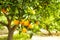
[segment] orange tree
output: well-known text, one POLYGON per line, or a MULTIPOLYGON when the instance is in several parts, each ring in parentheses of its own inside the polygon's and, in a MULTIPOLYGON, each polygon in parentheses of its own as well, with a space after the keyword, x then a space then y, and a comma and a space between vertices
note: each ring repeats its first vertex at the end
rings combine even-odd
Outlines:
POLYGON ((7 40, 12 40, 14 31, 15 31, 18 27, 19 31, 26 32, 29 30, 33 31, 34 32, 38 31, 41 29, 39 28, 43 28, 46 29, 50 34, 50 29, 53 30, 53 29, 60 30, 60 26, 59 28, 60 24, 59 26, 60 22, 59 24, 60 20, 60 12, 59 14, 60 6, 59 7, 60 3, 58 0, 0 0, 0 25, 6 26, 8 30, 8 36, 7 40), (56 19, 56 20, 55 21, 55 19, 56 19))

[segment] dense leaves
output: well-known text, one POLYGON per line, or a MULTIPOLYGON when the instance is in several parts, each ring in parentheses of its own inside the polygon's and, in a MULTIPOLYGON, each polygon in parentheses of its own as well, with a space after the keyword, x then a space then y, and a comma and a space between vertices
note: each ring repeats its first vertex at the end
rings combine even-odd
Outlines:
POLYGON ((42 28, 43 28, 49 31, 54 30, 54 29, 60 31, 60 1, 58 0, 0 0, 0 18, 1 16, 0 21, 1 21, 5 23, 5 24, 9 24, 8 23, 7 19, 8 17, 11 22, 11 26, 18 25, 18 30, 20 31, 24 30, 22 31, 25 32, 26 32, 27 29, 29 31, 30 30, 34 32, 36 32, 40 30, 42 28), (2 17, 5 18, 3 21, 2 17), (7 17, 7 18, 6 19, 6 17, 7 17), (24 28, 25 29, 23 29, 23 28, 24 28))

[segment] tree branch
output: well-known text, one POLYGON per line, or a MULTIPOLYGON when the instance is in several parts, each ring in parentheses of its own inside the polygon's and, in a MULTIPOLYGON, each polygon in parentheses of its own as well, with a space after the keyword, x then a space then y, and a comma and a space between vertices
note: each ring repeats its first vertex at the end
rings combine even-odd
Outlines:
POLYGON ((6 26, 8 25, 0 21, 0 24, 6 26))
POLYGON ((19 26, 16 25, 15 24, 12 28, 12 30, 14 30, 19 26))
POLYGON ((11 21, 7 15, 6 14, 5 12, 4 14, 7 19, 8 23, 8 27, 10 27, 11 23, 11 21))

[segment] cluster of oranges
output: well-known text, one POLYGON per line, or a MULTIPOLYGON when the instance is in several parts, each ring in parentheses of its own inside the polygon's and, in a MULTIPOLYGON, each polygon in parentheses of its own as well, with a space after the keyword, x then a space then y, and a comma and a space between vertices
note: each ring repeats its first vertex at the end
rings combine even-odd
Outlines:
POLYGON ((32 29, 33 25, 32 27, 32 23, 31 25, 29 20, 24 21, 26 20, 22 20, 20 23, 20 24, 29 28, 32 29))
MULTIPOLYGON (((28 28, 32 28, 32 25, 29 20, 24 20, 18 21, 20 20, 15 20, 12 22, 16 25, 20 24, 24 26, 27 26, 28 28)), ((37 25, 40 23, 37 21, 34 23, 37 25)))
MULTIPOLYGON (((29 29, 32 29, 33 27, 33 26, 30 22, 29 20, 24 20, 18 21, 20 20, 15 20, 12 22, 16 25, 20 24, 27 27, 29 29)), ((22 32, 27 32, 27 29, 25 27, 24 29, 23 27, 22 32)), ((40 22, 36 21, 35 24, 38 25, 39 23, 40 22)))
POLYGON ((21 25, 28 26, 30 22, 28 20, 24 21, 26 20, 21 20, 20 23, 21 25))
MULTIPOLYGON (((18 21, 20 20, 15 20, 13 21, 14 25, 16 25, 20 24, 27 27, 27 28, 32 29, 33 25, 32 27, 32 23, 31 25, 29 20, 24 20, 18 21)), ((24 32, 27 32, 27 30, 28 29, 24 28, 23 27, 22 32, 26 33, 24 32)))

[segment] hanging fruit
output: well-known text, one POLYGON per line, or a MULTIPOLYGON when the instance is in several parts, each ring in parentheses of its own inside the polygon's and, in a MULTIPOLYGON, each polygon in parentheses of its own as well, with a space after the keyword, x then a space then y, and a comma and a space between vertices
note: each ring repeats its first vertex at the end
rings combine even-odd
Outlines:
POLYGON ((23 18, 20 22, 21 25, 23 25, 25 21, 23 18))
POLYGON ((28 26, 29 29, 32 29, 33 27, 32 23, 31 25, 30 23, 28 26))
POLYGON ((5 13, 7 13, 7 10, 4 8, 2 8, 2 12, 5 13))
POLYGON ((18 25, 19 24, 19 20, 15 20, 13 21, 14 25, 18 25))
POLYGON ((26 33, 27 31, 26 27, 25 29, 24 27, 22 30, 23 33, 26 33))
POLYGON ((25 23, 22 25, 27 26, 29 25, 29 21, 28 20, 23 22, 25 23))

